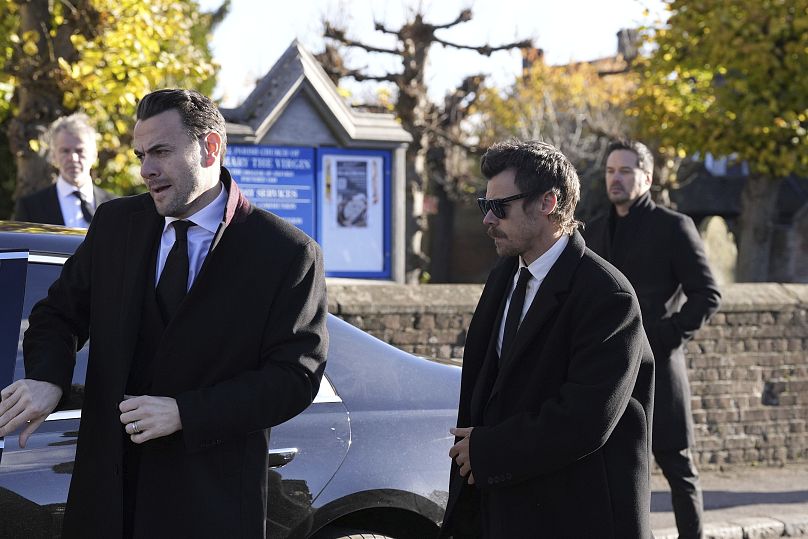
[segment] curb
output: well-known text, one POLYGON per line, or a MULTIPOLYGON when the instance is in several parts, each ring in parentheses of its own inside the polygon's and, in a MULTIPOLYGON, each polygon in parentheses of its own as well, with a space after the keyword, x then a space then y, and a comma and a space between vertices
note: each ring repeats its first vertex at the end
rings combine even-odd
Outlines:
MULTIPOLYGON (((704 530, 704 539, 766 539, 784 537, 808 537, 808 514, 790 514, 788 515, 776 515, 769 518, 759 517, 739 518, 728 521, 706 524, 704 530)), ((665 528, 652 531, 655 539, 678 539, 678 532, 676 528, 665 528)))

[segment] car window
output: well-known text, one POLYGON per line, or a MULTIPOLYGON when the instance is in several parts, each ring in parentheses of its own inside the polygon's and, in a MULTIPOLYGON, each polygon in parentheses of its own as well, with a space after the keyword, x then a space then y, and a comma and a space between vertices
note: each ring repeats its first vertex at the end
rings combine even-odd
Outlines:
MULTIPOLYGON (((62 268, 61 264, 29 263, 27 272, 25 297, 23 305, 20 338, 17 353, 14 376, 14 380, 23 379, 25 374, 22 347, 23 335, 28 326, 28 318, 33 307, 36 303, 47 295, 48 288, 58 277, 62 268)), ((76 365, 73 378, 73 385, 83 385, 86 373, 88 350, 86 345, 77 355, 76 365)))

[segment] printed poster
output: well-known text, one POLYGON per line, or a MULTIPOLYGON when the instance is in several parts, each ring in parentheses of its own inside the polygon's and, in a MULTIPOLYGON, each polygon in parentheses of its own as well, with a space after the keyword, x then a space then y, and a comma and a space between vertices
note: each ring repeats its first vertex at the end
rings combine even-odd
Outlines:
POLYGON ((321 160, 323 187, 321 191, 321 234, 319 239, 323 249, 326 270, 331 273, 338 272, 354 274, 385 272, 385 196, 384 161, 382 155, 358 155, 322 152, 321 160))

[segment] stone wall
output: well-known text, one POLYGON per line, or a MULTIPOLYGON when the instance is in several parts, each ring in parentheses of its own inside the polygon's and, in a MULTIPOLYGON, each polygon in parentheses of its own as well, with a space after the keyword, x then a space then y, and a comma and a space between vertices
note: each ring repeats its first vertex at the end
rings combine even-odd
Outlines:
MULTIPOLYGON (((724 297, 721 309, 687 346, 693 410, 697 439, 696 452, 698 461, 703 468, 732 464, 775 464, 808 459, 808 285, 768 284, 729 284, 721 290, 724 297)), ((467 328, 482 289, 482 285, 434 285, 412 286, 380 284, 329 284, 329 308, 332 313, 388 343, 415 354, 460 365, 467 328)))

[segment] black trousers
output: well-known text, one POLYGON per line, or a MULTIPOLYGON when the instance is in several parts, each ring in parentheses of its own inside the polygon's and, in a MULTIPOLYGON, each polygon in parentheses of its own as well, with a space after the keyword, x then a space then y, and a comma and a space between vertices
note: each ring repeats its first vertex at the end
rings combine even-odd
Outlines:
POLYGON ((668 482, 671 490, 672 504, 676 523, 680 539, 702 539, 703 535, 702 517, 703 509, 703 498, 698 473, 692 461, 690 449, 668 451, 654 451, 654 457, 668 482))

